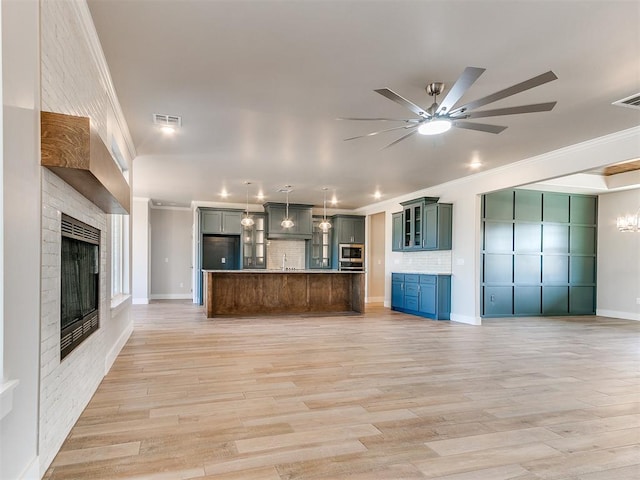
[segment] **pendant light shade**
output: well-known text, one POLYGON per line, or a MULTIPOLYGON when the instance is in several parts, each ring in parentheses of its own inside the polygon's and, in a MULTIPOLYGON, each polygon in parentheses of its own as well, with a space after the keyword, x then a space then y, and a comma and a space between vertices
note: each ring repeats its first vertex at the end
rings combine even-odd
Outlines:
POLYGON ((249 193, 249 188, 250 182, 245 182, 246 186, 246 209, 245 214, 241 220, 241 225, 245 227, 250 227, 254 225, 254 220, 249 215, 249 207, 248 203, 249 193))
POLYGON ((292 228, 294 226, 294 222, 290 219, 288 210, 289 206, 289 194, 292 190, 291 189, 291 185, 285 185, 284 189, 282 191, 286 191, 286 213, 285 218, 281 221, 281 226, 286 229, 292 228))
POLYGON ((332 227, 331 223, 327 220, 326 215, 326 195, 327 187, 325 187, 322 189, 324 193, 323 206, 323 221, 319 224, 319 228, 324 232, 327 232, 332 227))

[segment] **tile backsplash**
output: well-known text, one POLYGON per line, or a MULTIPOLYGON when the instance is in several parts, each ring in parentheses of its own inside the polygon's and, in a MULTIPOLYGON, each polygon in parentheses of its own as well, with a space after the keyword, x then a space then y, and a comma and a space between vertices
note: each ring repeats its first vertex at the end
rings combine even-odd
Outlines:
POLYGON ((401 263, 394 265, 393 272, 416 273, 452 274, 452 251, 448 250, 446 251, 405 252, 402 253, 401 263))
POLYGON ((267 269, 278 269, 282 268, 283 262, 283 255, 286 255, 285 268, 305 269, 305 240, 270 240, 267 247, 267 269))

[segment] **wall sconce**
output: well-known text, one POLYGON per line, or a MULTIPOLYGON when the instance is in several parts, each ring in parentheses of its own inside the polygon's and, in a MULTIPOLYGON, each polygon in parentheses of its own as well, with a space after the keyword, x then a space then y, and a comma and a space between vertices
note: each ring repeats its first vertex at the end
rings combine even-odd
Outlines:
POLYGON ((633 214, 622 215, 617 217, 617 227, 619 231, 624 232, 640 232, 640 207, 637 212, 633 214))

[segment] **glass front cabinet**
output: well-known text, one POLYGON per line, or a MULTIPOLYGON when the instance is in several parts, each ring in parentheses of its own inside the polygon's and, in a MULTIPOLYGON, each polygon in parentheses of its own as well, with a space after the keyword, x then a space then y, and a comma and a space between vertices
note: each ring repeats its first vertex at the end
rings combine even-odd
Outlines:
POLYGON ((266 268, 266 247, 265 224, 265 216, 262 214, 252 214, 254 221, 254 225, 249 227, 242 227, 243 257, 243 269, 262 269, 266 268))
POLYGON ((319 228, 319 224, 322 222, 323 218, 313 216, 313 223, 312 238, 308 250, 309 259, 308 260, 309 268, 314 269, 331 269, 331 230, 324 232, 319 228))
POLYGON ((406 202, 401 202, 403 210, 392 215, 393 224, 392 241, 393 239, 392 251, 446 250, 452 250, 452 204, 438 203, 438 198, 432 197, 422 197, 406 202))

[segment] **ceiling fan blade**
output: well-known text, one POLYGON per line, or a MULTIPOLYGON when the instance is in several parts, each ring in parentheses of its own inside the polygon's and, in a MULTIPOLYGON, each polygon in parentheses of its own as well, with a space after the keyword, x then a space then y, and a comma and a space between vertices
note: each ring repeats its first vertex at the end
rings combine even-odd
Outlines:
POLYGON ((499 126, 486 124, 480 124, 472 122, 460 121, 454 121, 453 126, 460 128, 480 131, 489 133, 498 134, 508 127, 503 126, 499 126))
POLYGON ((377 135, 381 133, 383 133, 400 129, 405 129, 412 128, 415 126, 412 125, 408 126, 404 126, 396 127, 379 131, 374 132, 363 135, 347 138, 343 141, 347 141, 355 139, 367 137, 377 135))
POLYGON ((407 108, 414 113, 419 116, 425 118, 429 118, 429 114, 427 114, 425 109, 418 106, 387 88, 373 90, 380 94, 389 99, 407 108))
POLYGON ((455 118, 468 119, 507 115, 527 113, 540 112, 549 111, 553 109, 557 102, 549 102, 545 103, 533 104, 528 105, 504 108, 467 113, 455 118))
POLYGON ((464 94, 477 79, 484 73, 485 69, 476 67, 467 67, 449 90, 447 94, 442 101, 436 113, 440 114, 444 112, 448 112, 464 94))
POLYGON ((391 143, 387 145, 380 150, 382 150, 386 149, 396 144, 414 134, 417 133, 417 129, 414 129, 414 130, 403 136, 391 143))
POLYGON ((402 122, 415 123, 421 121, 418 119, 404 119, 382 118, 371 118, 349 117, 340 117, 336 119, 338 120, 361 121, 389 121, 402 122))
POLYGON ((448 113, 451 115, 462 112, 471 110, 479 107, 502 99, 512 95, 516 94, 557 79, 558 77, 551 71, 547 72, 525 81, 502 90, 490 95, 458 107, 448 113))

